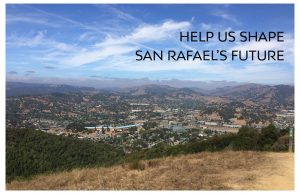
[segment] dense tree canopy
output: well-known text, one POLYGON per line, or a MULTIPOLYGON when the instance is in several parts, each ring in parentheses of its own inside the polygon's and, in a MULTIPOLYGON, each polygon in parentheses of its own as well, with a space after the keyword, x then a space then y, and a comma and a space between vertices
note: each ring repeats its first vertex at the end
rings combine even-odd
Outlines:
POLYGON ((6 138, 6 168, 7 182, 18 177, 27 177, 44 172, 48 172, 62 170, 68 170, 77 167, 96 166, 94 165, 104 166, 113 164, 120 160, 123 154, 123 152, 109 145, 94 142, 86 140, 81 140, 69 137, 64 137, 48 134, 40 131, 21 129, 7 129, 6 138))

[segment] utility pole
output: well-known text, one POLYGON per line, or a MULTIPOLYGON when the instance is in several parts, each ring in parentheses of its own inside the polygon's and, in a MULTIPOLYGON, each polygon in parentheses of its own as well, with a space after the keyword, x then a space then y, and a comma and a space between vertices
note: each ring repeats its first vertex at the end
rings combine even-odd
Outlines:
POLYGON ((294 128, 292 127, 290 127, 289 130, 289 152, 293 152, 293 132, 294 128))

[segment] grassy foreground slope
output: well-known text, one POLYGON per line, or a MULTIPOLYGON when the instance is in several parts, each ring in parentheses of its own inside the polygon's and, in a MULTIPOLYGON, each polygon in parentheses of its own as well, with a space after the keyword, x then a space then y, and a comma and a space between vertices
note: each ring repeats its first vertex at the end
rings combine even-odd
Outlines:
POLYGON ((240 128, 238 134, 227 134, 214 136, 202 141, 191 141, 187 143, 174 146, 163 143, 157 145, 149 149, 140 150, 126 156, 120 147, 108 145, 100 142, 95 142, 68 137, 64 137, 48 134, 43 132, 30 129, 6 129, 6 183, 18 179, 27 179, 33 176, 43 173, 48 173, 60 171, 64 171, 79 168, 106 166, 105 167, 123 163, 131 163, 138 168, 138 164, 140 160, 146 160, 165 157, 197 153, 207 151, 215 152, 224 150, 247 151, 245 150, 260 151, 287 151, 288 147, 288 130, 283 130, 279 131, 275 127, 270 125, 259 132, 253 128, 245 127, 240 128))
POLYGON ((46 175, 40 175, 31 180, 23 181, 13 181, 7 184, 7 189, 11 190, 20 189, 70 189, 74 190, 81 189, 128 189, 132 190, 139 189, 200 189, 204 190, 217 189, 225 190, 230 189, 281 190, 290 190, 294 189, 294 155, 290 153, 258 152, 247 151, 224 151, 220 152, 208 152, 156 159, 139 161, 138 163, 125 163, 121 165, 104 168, 103 167, 84 169, 78 169, 67 172, 63 172, 46 175))

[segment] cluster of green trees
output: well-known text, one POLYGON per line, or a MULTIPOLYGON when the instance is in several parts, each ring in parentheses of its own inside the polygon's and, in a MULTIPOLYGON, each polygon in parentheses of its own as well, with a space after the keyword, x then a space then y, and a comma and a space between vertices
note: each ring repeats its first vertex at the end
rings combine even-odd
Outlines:
POLYGON ((7 129, 6 134, 6 181, 10 181, 17 178, 29 177, 40 173, 49 172, 68 170, 75 168, 98 166, 107 166, 112 165, 119 161, 123 158, 123 151, 109 145, 102 143, 94 142, 86 140, 81 140, 70 137, 63 137, 49 134, 39 131, 23 129, 7 129))
POLYGON ((235 112, 235 108, 232 104, 232 103, 230 104, 225 106, 219 107, 209 107, 205 108, 204 113, 207 114, 212 114, 214 112, 218 112, 220 116, 224 119, 225 122, 227 122, 232 118, 234 117, 235 112))
POLYGON ((288 130, 285 130, 281 131, 281 132, 272 125, 270 125, 267 127, 262 129, 260 133, 255 129, 247 127, 242 127, 237 134, 238 138, 234 141, 233 148, 237 150, 251 150, 272 151, 284 151, 288 150, 288 141, 289 139, 288 134, 288 130), (281 141, 284 140, 285 138, 285 141, 281 141))
POLYGON ((272 125, 267 126, 269 127, 262 128, 262 129, 259 134, 255 129, 254 129, 247 127, 242 127, 239 131, 238 136, 240 137, 239 139, 235 141, 235 148, 241 150, 250 150, 271 151, 288 151, 289 141, 289 130, 288 128, 281 130, 279 130, 272 125))
POLYGON ((84 123, 80 122, 71 122, 73 123, 69 123, 66 128, 67 129, 74 131, 75 131, 79 132, 87 130, 85 128, 86 125, 84 123))
POLYGON ((217 135, 206 140, 194 141, 179 145, 173 146, 167 145, 169 144, 162 143, 150 149, 140 151, 127 156, 126 157, 125 161, 133 161, 137 160, 146 159, 158 158, 166 156, 173 156, 177 155, 184 154, 196 153, 204 151, 210 151, 233 150, 237 151, 240 150, 267 151, 288 151, 288 129, 280 131, 272 125, 267 126, 269 127, 264 128, 259 132, 258 130, 248 127, 242 127, 237 134, 231 134, 217 135))
POLYGON ((143 126, 144 129, 148 130, 157 126, 157 123, 152 121, 148 121, 144 123, 143 126))

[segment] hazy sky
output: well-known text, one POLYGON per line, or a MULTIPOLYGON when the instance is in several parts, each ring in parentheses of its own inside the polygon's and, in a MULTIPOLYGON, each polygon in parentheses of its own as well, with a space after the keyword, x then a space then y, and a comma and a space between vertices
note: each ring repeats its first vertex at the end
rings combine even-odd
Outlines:
POLYGON ((161 4, 146 4, 136 5, 128 4, 108 5, 104 4, 90 5, 65 5, 61 4, 55 5, 7 4, 6 22, 7 32, 6 36, 7 58, 6 72, 8 80, 27 80, 39 78, 81 79, 126 78, 134 79, 147 78, 155 80, 173 79, 194 80, 225 80, 243 82, 270 83, 275 84, 281 83, 290 84, 294 83, 294 56, 293 52, 294 30, 294 5, 288 5, 209 5, 205 4, 191 5, 161 4), (171 62, 167 61, 145 62, 137 62, 135 54, 136 49, 146 49, 165 50, 170 49, 179 50, 196 49, 200 50, 209 49, 232 49, 230 48, 247 49, 285 49, 286 60, 282 62, 209 62, 189 61, 171 62), (180 43, 178 36, 179 31, 195 31, 262 31, 285 31, 285 43, 274 42, 266 44, 252 42, 241 45, 237 43, 220 43, 216 42, 202 43, 180 43))

